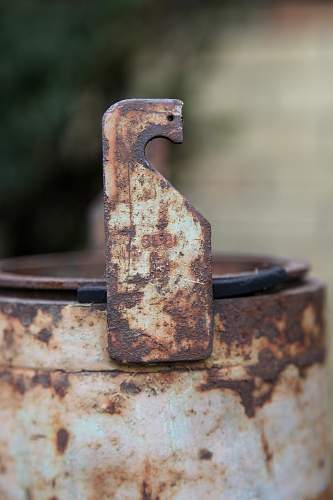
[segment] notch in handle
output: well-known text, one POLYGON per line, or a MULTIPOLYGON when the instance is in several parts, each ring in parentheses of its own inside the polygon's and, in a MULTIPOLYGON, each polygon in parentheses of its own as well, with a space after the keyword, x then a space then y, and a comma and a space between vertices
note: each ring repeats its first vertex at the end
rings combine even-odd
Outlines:
POLYGON ((131 99, 116 103, 106 111, 103 121, 103 134, 106 254, 106 267, 108 338, 109 353, 111 358, 123 363, 149 363, 200 360, 209 356, 212 348, 212 272, 210 224, 190 204, 145 158, 145 147, 150 140, 157 137, 165 137, 175 143, 182 143, 183 137, 182 102, 178 100, 164 99, 131 99))

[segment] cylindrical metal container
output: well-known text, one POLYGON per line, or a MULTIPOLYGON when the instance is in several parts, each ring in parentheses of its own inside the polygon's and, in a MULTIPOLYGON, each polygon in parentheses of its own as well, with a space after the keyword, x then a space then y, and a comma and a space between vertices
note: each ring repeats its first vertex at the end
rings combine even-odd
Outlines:
POLYGON ((1 264, 0 285, 0 500, 207 499, 240 500, 246 499, 281 500, 330 499, 330 472, 327 423, 327 382, 325 348, 325 291, 321 282, 306 277, 306 264, 284 260, 238 257, 210 258, 209 225, 145 160, 141 149, 151 137, 166 135, 174 141, 180 105, 178 101, 132 101, 121 103, 107 111, 104 124, 106 235, 106 279, 103 275, 104 257, 90 254, 13 259, 1 264))

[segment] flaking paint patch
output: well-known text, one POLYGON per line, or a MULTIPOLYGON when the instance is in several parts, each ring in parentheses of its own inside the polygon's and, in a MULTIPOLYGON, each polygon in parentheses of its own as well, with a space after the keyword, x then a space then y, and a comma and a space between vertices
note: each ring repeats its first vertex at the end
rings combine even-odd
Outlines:
POLYGON ((125 381, 121 383, 120 388, 121 392, 128 394, 135 395, 140 393, 141 392, 141 388, 132 381, 125 381))
POLYGON ((64 454, 66 450, 69 440, 69 433, 65 428, 61 428, 57 431, 56 436, 56 444, 57 450, 59 454, 64 454))
POLYGON ((70 386, 69 377, 67 373, 57 371, 53 372, 38 370, 27 370, 21 369, 17 371, 7 368, 7 369, 0 371, 0 381, 4 382, 12 388, 16 392, 23 396, 28 391, 29 391, 37 386, 39 386, 45 389, 50 389, 57 396, 61 399, 65 397, 70 386))
POLYGON ((207 449, 205 448, 201 448, 199 451, 198 456, 200 460, 211 460, 213 456, 213 453, 207 449))
POLYGON ((52 334, 48 329, 44 328, 43 329, 39 331, 37 335, 36 335, 39 341, 40 340, 42 342, 48 343, 52 336, 52 334))

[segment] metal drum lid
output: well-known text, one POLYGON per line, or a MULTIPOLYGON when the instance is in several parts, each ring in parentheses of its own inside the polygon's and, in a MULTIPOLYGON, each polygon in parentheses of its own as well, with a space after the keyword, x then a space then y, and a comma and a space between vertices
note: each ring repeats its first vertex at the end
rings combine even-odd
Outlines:
MULTIPOLYGON (((26 257, 19 257, 0 261, 0 287, 5 289, 28 290, 70 291, 77 292, 79 302, 89 303, 93 302, 100 303, 106 302, 106 289, 104 275, 104 254, 96 252, 54 254, 26 257)), ((301 281, 310 269, 308 263, 304 261, 264 256, 228 255, 213 256, 213 274, 212 283, 214 299, 242 296, 272 290, 287 283, 301 281)))

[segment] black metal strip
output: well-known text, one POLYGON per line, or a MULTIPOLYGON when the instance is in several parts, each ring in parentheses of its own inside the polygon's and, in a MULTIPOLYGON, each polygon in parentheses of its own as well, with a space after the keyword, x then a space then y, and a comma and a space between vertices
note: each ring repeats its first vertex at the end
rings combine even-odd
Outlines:
MULTIPOLYGON (((283 267, 277 266, 272 267, 255 271, 247 274, 241 274, 238 276, 233 276, 217 277, 213 278, 213 299, 229 298, 251 294, 267 290, 272 289, 286 282, 289 276, 283 267)), ((78 288, 77 294, 79 303, 107 303, 106 286, 85 285, 78 288)))
POLYGON ((217 277, 213 279, 213 295, 214 299, 228 298, 247 295, 275 288, 288 280, 288 274, 281 266, 274 266, 267 269, 263 269, 252 273, 229 277, 217 277))

